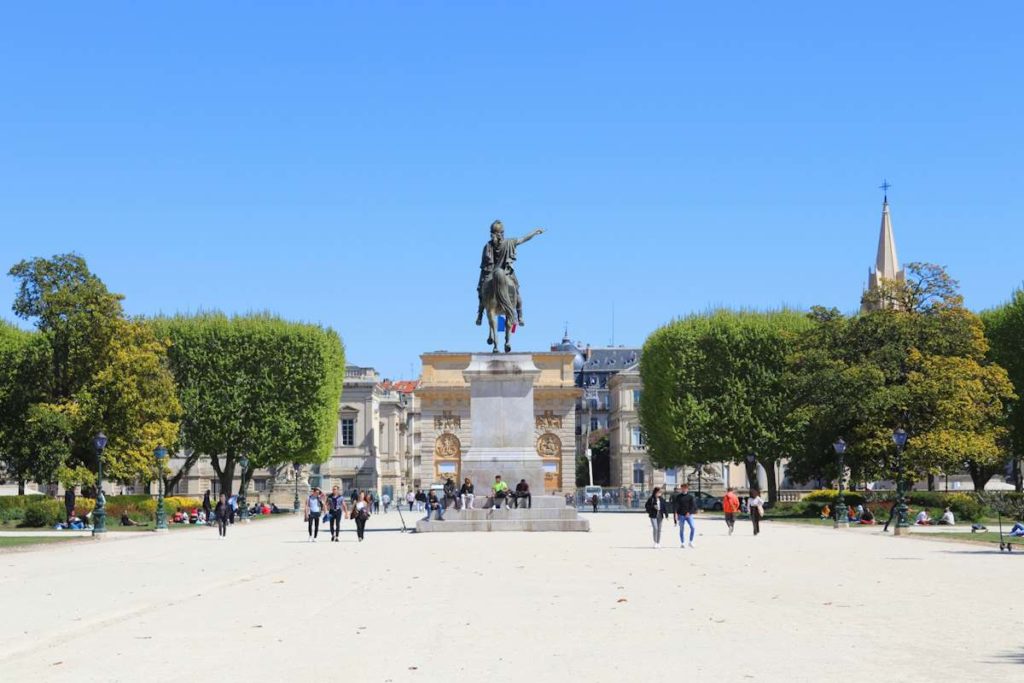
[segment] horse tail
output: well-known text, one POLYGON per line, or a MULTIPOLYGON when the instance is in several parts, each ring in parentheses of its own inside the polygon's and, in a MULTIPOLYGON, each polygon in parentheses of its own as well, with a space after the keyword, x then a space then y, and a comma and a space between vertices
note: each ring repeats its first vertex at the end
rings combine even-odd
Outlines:
POLYGON ((513 293, 513 288, 510 280, 505 272, 500 269, 495 269, 492 280, 494 287, 494 298, 498 311, 506 316, 506 320, 510 321, 514 321, 516 308, 513 293))

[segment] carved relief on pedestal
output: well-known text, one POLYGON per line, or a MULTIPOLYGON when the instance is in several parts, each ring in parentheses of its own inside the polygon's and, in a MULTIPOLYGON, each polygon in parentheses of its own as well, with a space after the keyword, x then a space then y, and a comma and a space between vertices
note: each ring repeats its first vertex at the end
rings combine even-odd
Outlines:
POLYGON ((562 417, 554 414, 552 410, 547 410, 541 415, 535 415, 536 428, 545 431, 549 431, 562 428, 562 417))
POLYGON ((456 459, 460 457, 461 453, 461 442, 454 434, 446 432, 438 436, 435 442, 435 449, 434 447, 435 458, 448 459, 456 459))
POLYGON ((555 434, 548 432, 538 438, 536 447, 538 455, 543 458, 548 459, 553 459, 560 458, 562 453, 562 446, 561 439, 555 434))
POLYGON ((457 430, 461 429, 461 417, 450 412, 452 411, 444 410, 441 415, 434 417, 434 429, 437 431, 444 431, 457 430))

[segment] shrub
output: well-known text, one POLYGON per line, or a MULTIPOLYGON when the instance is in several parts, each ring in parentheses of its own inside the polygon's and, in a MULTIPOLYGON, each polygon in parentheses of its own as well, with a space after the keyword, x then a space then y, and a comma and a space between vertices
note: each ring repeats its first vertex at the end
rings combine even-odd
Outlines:
POLYGON ((25 512, 24 508, 13 507, 9 508, 0 508, 0 523, 15 522, 20 522, 24 517, 25 512))
MULTIPOLYGON (((807 494, 803 497, 801 502, 828 503, 831 507, 838 495, 838 491, 833 489, 818 489, 807 494)), ((843 495, 846 504, 855 506, 864 504, 865 499, 864 495, 861 492, 844 490, 843 495)))
POLYGON ((23 510, 32 502, 44 500, 45 496, 38 494, 32 494, 34 495, 0 496, 0 510, 5 510, 16 509, 23 510))
POLYGON ((31 502, 25 509, 24 517, 20 525, 24 527, 50 527, 64 520, 64 511, 63 506, 60 502, 50 499, 45 499, 31 502))
POLYGON ((175 496, 165 498, 165 510, 168 512, 173 512, 179 509, 186 509, 190 511, 194 508, 198 509, 202 509, 202 500, 197 498, 175 496))
POLYGON ((984 517, 987 511, 986 506, 979 500, 977 496, 967 493, 956 493, 947 495, 946 503, 958 518, 968 521, 978 521, 984 517))

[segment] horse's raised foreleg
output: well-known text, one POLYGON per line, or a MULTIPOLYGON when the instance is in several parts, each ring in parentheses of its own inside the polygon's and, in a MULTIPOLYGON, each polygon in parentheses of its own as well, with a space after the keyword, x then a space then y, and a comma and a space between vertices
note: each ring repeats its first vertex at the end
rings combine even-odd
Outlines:
POLYGON ((506 323, 505 336, 505 342, 504 349, 505 353, 509 353, 512 349, 510 341, 510 337, 511 333, 510 326, 506 323))

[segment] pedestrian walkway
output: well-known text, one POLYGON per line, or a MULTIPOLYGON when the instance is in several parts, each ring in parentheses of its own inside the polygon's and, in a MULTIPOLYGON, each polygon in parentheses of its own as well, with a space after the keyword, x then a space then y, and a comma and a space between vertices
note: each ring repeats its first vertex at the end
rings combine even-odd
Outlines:
POLYGON ((191 533, 137 534, 127 541, 45 545, 29 552, 1 555, 0 679, 7 681, 176 681, 228 670, 232 680, 303 680, 359 673, 364 681, 486 680, 490 682, 636 679, 645 664, 654 672, 684 671, 702 680, 820 681, 825 671, 848 671, 868 681, 932 681, 937 670, 948 680, 1013 680, 1021 675, 1020 607, 1006 595, 1024 570, 1024 558, 969 544, 916 542, 879 534, 765 522, 756 539, 744 520, 730 538, 722 520, 698 516, 696 549, 651 548, 649 521, 642 515, 590 515, 590 534, 400 534, 396 513, 370 519, 366 542, 357 544, 352 523, 346 520, 340 543, 308 543, 301 515, 232 526, 223 540, 212 527, 191 533), (907 628, 884 628, 896 613, 907 628))

